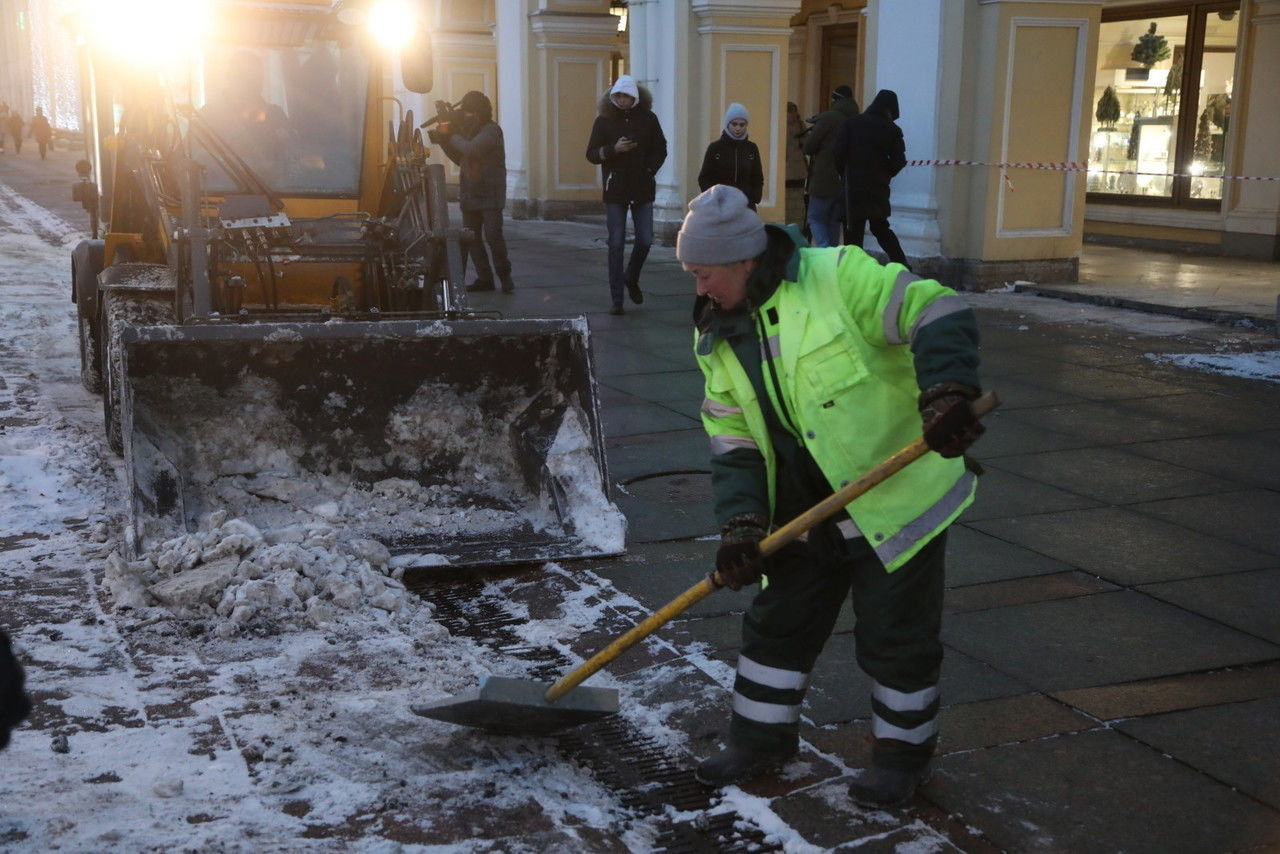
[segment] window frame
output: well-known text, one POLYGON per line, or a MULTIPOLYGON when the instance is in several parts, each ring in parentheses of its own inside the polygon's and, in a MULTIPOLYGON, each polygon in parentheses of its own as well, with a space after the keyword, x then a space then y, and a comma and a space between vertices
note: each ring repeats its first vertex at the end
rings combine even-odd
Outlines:
MULTIPOLYGON (((1205 51, 1205 19, 1214 12, 1233 11, 1242 15, 1243 0, 1209 0, 1205 2, 1153 3, 1144 5, 1106 8, 1102 11, 1101 23, 1140 20, 1147 18, 1185 15, 1188 20, 1179 98, 1178 121, 1174 134, 1176 150, 1173 171, 1180 176, 1172 178, 1172 191, 1168 197, 1090 191, 1086 193, 1086 203, 1126 205, 1200 211, 1220 211, 1226 196, 1224 180, 1224 191, 1220 199, 1195 199, 1190 196, 1192 178, 1187 176, 1194 157, 1200 90, 1199 82, 1205 51)), ((1234 52, 1239 53, 1239 40, 1234 52)))

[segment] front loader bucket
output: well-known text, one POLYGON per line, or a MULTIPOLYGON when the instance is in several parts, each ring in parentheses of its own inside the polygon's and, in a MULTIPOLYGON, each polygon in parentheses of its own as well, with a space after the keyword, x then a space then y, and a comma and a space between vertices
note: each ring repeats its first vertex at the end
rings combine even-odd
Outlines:
POLYGON ((124 333, 122 419, 134 549, 197 529, 203 516, 221 509, 266 531, 299 529, 323 520, 349 536, 378 539, 412 566, 498 564, 621 553, 625 521, 607 497, 607 478, 586 321, 468 319, 308 323, 257 323, 131 328, 124 333))

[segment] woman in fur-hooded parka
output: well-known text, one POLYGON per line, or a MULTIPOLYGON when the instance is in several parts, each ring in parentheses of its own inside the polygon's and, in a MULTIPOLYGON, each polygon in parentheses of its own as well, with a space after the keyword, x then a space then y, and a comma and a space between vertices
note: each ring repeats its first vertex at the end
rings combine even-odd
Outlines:
POLYGON ((667 143, 658 120, 652 109, 652 96, 647 88, 637 85, 638 95, 636 103, 628 110, 620 109, 605 92, 598 101, 598 114, 593 125, 586 153, 587 160, 601 166, 603 185, 603 200, 607 203, 648 203, 654 201, 656 189, 655 175, 667 157, 667 143), (635 149, 622 153, 615 152, 615 145, 621 137, 628 137, 638 143, 635 149))

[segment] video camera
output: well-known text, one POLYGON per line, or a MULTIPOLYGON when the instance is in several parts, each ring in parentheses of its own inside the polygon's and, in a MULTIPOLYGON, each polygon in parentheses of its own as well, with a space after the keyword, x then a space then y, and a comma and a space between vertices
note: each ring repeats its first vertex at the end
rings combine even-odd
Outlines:
POLYGON ((445 138, 452 130, 451 125, 462 122, 463 118, 460 109, 461 101, 452 104, 444 100, 435 101, 436 115, 428 119, 419 126, 428 130, 428 137, 434 144, 442 144, 445 138))

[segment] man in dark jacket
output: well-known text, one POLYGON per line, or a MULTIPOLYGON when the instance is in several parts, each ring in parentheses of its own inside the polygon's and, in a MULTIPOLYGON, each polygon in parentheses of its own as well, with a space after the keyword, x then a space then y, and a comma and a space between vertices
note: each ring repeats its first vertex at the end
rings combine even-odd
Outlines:
POLYGON ((36 140, 39 150, 40 158, 45 161, 52 135, 52 128, 48 120, 44 115, 42 108, 36 106, 34 115, 29 126, 28 137, 36 140))
POLYGON ((750 208, 755 210, 761 199, 764 179, 761 159, 758 147, 748 137, 749 116, 745 106, 735 102, 728 107, 724 116, 722 135, 708 146, 698 178, 699 189, 704 191, 717 184, 732 186, 740 190, 747 196, 750 208))
POLYGON ((4 632, 0 630, 0 750, 9 745, 10 731, 29 715, 31 706, 24 690, 24 675, 21 667, 12 652, 8 637, 4 632))
POLYGON ((835 145, 835 163, 844 180, 846 207, 845 243, 862 247, 866 223, 890 260, 907 266, 906 258, 899 241, 889 226, 890 206, 890 181, 906 164, 904 137, 895 121, 899 116, 898 98, 892 90, 880 90, 869 107, 861 114, 848 119, 838 130, 835 145))
POLYGON ((627 75, 622 75, 599 102, 586 153, 587 160, 601 166, 608 233, 608 269, 612 303, 611 314, 622 315, 624 289, 634 303, 643 303, 643 293, 639 285, 639 277, 653 240, 653 206, 656 190, 655 175, 667 157, 667 143, 659 122, 652 110, 652 95, 627 75), (623 269, 627 210, 631 212, 634 233, 634 242, 630 260, 623 269))
POLYGON ((839 241, 839 225, 843 211, 843 191, 834 158, 835 140, 840 127, 848 118, 858 114, 858 106, 848 85, 840 85, 831 92, 832 107, 816 117, 812 128, 805 138, 803 152, 811 158, 809 186, 808 221, 814 247, 836 246, 839 241))
POLYGON ((506 199, 506 173, 504 136, 500 126, 492 120, 492 106, 488 97, 476 90, 463 95, 459 109, 461 123, 442 122, 429 132, 430 139, 441 146, 448 157, 460 167, 460 205, 464 227, 475 233, 469 251, 478 278, 466 290, 473 292, 494 290, 495 271, 505 293, 514 292, 510 261, 503 231, 503 211, 506 199), (492 254, 492 266, 488 255, 492 254))

